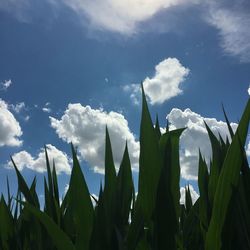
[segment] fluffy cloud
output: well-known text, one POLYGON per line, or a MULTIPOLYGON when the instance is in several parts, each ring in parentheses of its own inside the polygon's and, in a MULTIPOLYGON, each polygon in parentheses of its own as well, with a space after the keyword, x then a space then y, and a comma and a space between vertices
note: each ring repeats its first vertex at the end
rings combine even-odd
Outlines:
POLYGON ((231 55, 239 57, 242 62, 250 62, 250 31, 249 33, 250 19, 249 10, 241 8, 244 5, 240 4, 235 5, 231 4, 230 8, 225 6, 221 6, 217 3, 211 1, 210 5, 209 3, 210 9, 209 15, 206 20, 212 25, 218 29, 220 35, 221 41, 221 45, 225 52, 231 55))
POLYGON ((12 84, 12 80, 10 79, 8 80, 6 80, 2 82, 0 82, 0 89, 5 90, 7 90, 10 86, 12 84))
MULTIPOLYGON (((205 118, 189 109, 182 110, 175 108, 166 116, 170 123, 170 129, 173 129, 187 127, 187 128, 183 133, 180 139, 180 154, 181 174, 184 179, 197 179, 198 167, 198 151, 200 148, 202 155, 206 158, 207 162, 211 157, 211 147, 210 143, 204 123, 204 120, 213 132, 217 135, 220 133, 224 140, 229 134, 226 123, 222 121, 219 121, 214 118, 205 118)), ((236 123, 230 123, 235 131, 237 127, 236 123)))
POLYGON ((63 2, 77 13, 81 17, 87 17, 89 20, 91 25, 95 27, 100 29, 104 29, 117 32, 124 34, 132 34, 136 32, 137 25, 141 22, 145 21, 153 17, 157 13, 175 6, 181 6, 197 2, 197 0, 144 0, 146 1, 136 0, 133 1, 129 0, 88 0, 84 1, 78 0, 60 0, 63 2))
POLYGON ((127 140, 132 166, 137 168, 139 153, 139 143, 135 141, 135 137, 131 132, 128 126, 128 122, 123 115, 112 111, 108 113, 100 109, 93 109, 89 106, 83 106, 79 104, 69 104, 61 119, 50 117, 51 122, 51 126, 55 129, 58 136, 67 142, 72 142, 77 148, 82 157, 93 167, 96 172, 103 172, 104 163, 105 141, 105 127, 108 126, 110 136, 111 140, 115 164, 119 166, 125 146, 125 141, 127 140))
POLYGON ((248 89, 248 93, 250 96, 250 85, 248 89))
MULTIPOLYGON (((189 189, 191 194, 193 205, 198 198, 199 198, 199 194, 194 190, 193 186, 189 184, 189 189)), ((180 190, 181 197, 180 198, 180 202, 181 204, 185 204, 185 187, 181 187, 180 190)))
MULTIPOLYGON (((145 92, 148 97, 150 102, 152 105, 157 104, 161 104, 169 99, 178 95, 182 93, 180 85, 186 78, 189 73, 189 69, 184 67, 177 58, 167 58, 159 63, 159 64, 155 66, 155 73, 154 77, 150 78, 148 77, 145 79, 143 84, 145 92)), ((130 96, 132 100, 135 104, 139 104, 140 84, 132 84, 130 85, 126 85, 123 89, 127 92, 131 92, 130 96)))
POLYGON ((18 122, 8 108, 8 106, 1 98, 0 100, 0 146, 20 146, 23 142, 18 138, 22 135, 22 131, 20 126, 18 122))
MULTIPOLYGON (((12 156, 15 163, 20 171, 21 171, 25 168, 27 168, 40 173, 46 172, 46 164, 44 148, 41 148, 40 151, 36 157, 34 157, 29 153, 26 151, 21 151, 17 153, 12 156)), ((47 145, 47 150, 50 162, 51 168, 53 165, 53 159, 55 162, 56 170, 58 174, 63 172, 69 175, 71 171, 70 162, 71 161, 66 154, 58 149, 54 146, 50 144, 47 145)), ((8 167, 13 167, 12 162, 8 162, 8 167)))
POLYGON ((168 58, 159 63, 155 68, 155 75, 152 79, 147 77, 144 81, 144 88, 146 93, 150 100, 151 104, 160 104, 168 100, 173 97, 178 95, 182 93, 182 91, 180 88, 180 84, 184 81, 186 77, 189 73, 189 69, 182 66, 178 59, 174 58, 168 58))

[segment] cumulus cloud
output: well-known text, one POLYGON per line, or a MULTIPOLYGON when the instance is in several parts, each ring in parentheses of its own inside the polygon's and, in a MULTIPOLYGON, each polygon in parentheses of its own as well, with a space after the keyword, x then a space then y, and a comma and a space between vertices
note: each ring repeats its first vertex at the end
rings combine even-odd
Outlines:
MULTIPOLYGON (((147 77, 143 83, 145 93, 149 99, 149 100, 152 105, 157 104, 161 104, 170 99, 182 93, 180 86, 181 83, 184 82, 190 71, 190 70, 182 65, 177 58, 167 58, 160 62, 159 64, 155 66, 155 75, 151 78, 147 77)), ((138 105, 139 104, 140 84, 132 84, 131 85, 127 85, 123 88, 125 92, 130 92, 130 96, 133 102, 138 105)))
POLYGON ((209 15, 207 16, 207 20, 209 24, 213 25, 217 29, 218 29, 221 40, 221 46, 227 54, 238 57, 242 62, 250 62, 250 31, 249 33, 250 20, 249 9, 239 8, 239 6, 244 6, 239 4, 235 5, 231 4, 230 7, 222 6, 212 1, 209 5, 210 7, 209 15))
MULTIPOLYGON (((189 189, 190 191, 193 204, 194 204, 197 199, 199 198, 199 194, 195 191, 193 186, 189 184, 188 187, 189 185, 189 189)), ((181 204, 185 204, 185 187, 181 187, 180 190, 180 194, 181 194, 180 198, 180 202, 181 204)))
POLYGON ((22 142, 19 137, 22 135, 22 131, 18 121, 16 120, 14 116, 10 111, 7 104, 1 98, 0 100, 0 146, 19 146, 23 143, 22 142))
MULTIPOLYGON (((180 154, 181 174, 184 179, 197 179, 198 169, 198 150, 200 149, 202 154, 208 162, 211 157, 211 147, 208 135, 205 127, 204 122, 205 121, 213 132, 218 136, 219 132, 224 140, 229 137, 229 133, 225 122, 216 120, 215 118, 206 118, 194 112, 189 109, 182 110, 175 108, 166 116, 170 124, 170 129, 182 128, 186 127, 187 128, 183 133, 180 139, 180 154)), ((237 123, 230 123, 234 131, 235 131, 237 127, 237 123)))
POLYGON ((2 90, 6 90, 12 85, 12 81, 10 78, 9 80, 5 80, 2 82, 0 82, 0 89, 2 90))
POLYGON ((250 85, 248 89, 248 93, 250 96, 250 85))
MULTIPOLYGON (((26 151, 21 151, 17 153, 12 156, 15 163, 20 171, 21 171, 25 168, 27 168, 40 173, 46 172, 46 167, 45 152, 44 148, 41 148, 40 151, 36 157, 34 157, 29 153, 26 151)), ((50 162, 51 168, 53 165, 53 160, 55 161, 55 165, 57 173, 59 174, 63 172, 67 174, 71 173, 70 161, 71 161, 67 154, 61 151, 54 146, 50 144, 46 146, 50 162)), ((13 167, 12 162, 8 162, 8 167, 13 167)))
POLYGON ((100 109, 93 109, 89 106, 83 106, 78 103, 76 104, 69 104, 61 119, 50 117, 51 124, 60 138, 67 142, 72 142, 78 149, 78 151, 85 161, 86 160, 94 170, 94 171, 103 173, 104 167, 105 137, 105 127, 108 126, 110 136, 111 140, 115 164, 119 166, 125 146, 125 141, 127 140, 132 165, 136 168, 138 163, 139 151, 139 144, 130 130, 127 121, 123 115, 112 111, 108 113, 100 109))
POLYGON ((180 85, 186 78, 189 73, 189 69, 182 66, 178 59, 174 58, 168 58, 159 63, 155 68, 155 75, 152 79, 147 77, 144 81, 144 86, 145 92, 149 98, 151 104, 161 104, 169 99, 182 93, 182 90, 180 89, 180 85))
POLYGON ((88 0, 84 1, 76 0, 60 0, 63 2, 77 13, 81 17, 88 18, 90 24, 96 28, 108 30, 124 34, 130 35, 135 33, 137 28, 138 24, 151 18, 156 14, 161 11, 166 10, 172 7, 177 6, 182 6, 192 4, 198 2, 197 0, 148 0, 144 1, 136 0, 133 1, 129 0, 88 0))

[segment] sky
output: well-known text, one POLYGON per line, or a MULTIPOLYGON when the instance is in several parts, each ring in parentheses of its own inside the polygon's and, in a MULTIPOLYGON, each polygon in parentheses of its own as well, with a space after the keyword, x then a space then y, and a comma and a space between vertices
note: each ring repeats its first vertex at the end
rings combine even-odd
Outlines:
MULTIPOLYGON (((10 161, 10 155, 29 184, 36 175, 38 180, 37 189, 41 203, 43 199, 43 176, 46 175, 44 149, 45 144, 51 160, 55 161, 58 175, 60 192, 63 196, 69 181, 72 163, 70 148, 70 141, 76 146, 83 171, 91 193, 98 194, 100 184, 103 180, 105 126, 109 129, 116 167, 119 167, 126 140, 128 145, 135 183, 137 186, 141 105, 141 96, 140 83, 143 82, 153 121, 157 114, 163 131, 168 119, 171 129, 187 127, 180 139, 181 187, 181 194, 185 194, 183 187, 189 182, 194 199, 198 197, 197 180, 197 164, 199 148, 208 162, 211 156, 211 150, 204 124, 204 119, 215 134, 221 133, 224 139, 228 134, 222 110, 223 104, 235 130, 250 94, 250 3, 246 0, 204 0, 84 0, 5 0, 0 2, 0 188, 0 192, 6 195, 6 179, 8 175, 12 194, 16 192, 17 182, 14 169, 10 161)), ((250 157, 249 137, 245 147, 250 157)))

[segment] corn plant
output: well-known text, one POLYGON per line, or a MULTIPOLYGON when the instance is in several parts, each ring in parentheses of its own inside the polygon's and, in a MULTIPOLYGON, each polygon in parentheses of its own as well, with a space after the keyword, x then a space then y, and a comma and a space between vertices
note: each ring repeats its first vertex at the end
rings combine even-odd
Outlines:
POLYGON ((0 199, 0 249, 20 249, 100 250, 106 249, 113 250, 191 250, 250 249, 250 171, 244 147, 248 130, 250 115, 250 100, 247 104, 235 134, 223 109, 231 138, 223 140, 221 136, 216 136, 205 123, 212 149, 212 157, 209 165, 199 153, 198 184, 200 195, 194 205, 188 185, 186 189, 185 204, 180 204, 180 186, 179 139, 185 128, 173 130, 166 129, 165 133, 161 133, 158 120, 153 124, 148 108, 144 91, 142 86, 142 111, 140 133, 140 148, 138 193, 136 197, 127 145, 126 145, 118 173, 115 168, 108 128, 106 129, 105 170, 104 186, 101 185, 96 206, 92 203, 90 194, 73 145, 72 150, 73 165, 68 190, 61 202, 60 201, 55 164, 50 165, 49 157, 45 148, 45 153, 47 168, 47 178, 44 178, 44 208, 40 207, 38 196, 36 192, 36 177, 29 187, 12 159, 18 182, 18 189, 15 195, 10 194, 9 183, 7 178, 7 199, 2 195, 0 199))

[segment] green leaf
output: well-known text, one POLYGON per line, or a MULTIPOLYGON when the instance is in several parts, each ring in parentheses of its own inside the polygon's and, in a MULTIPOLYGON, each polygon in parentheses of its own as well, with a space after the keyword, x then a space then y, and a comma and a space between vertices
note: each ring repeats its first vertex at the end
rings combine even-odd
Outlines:
POLYGON ((57 204, 59 205, 59 195, 58 184, 56 170, 55 166, 55 162, 53 161, 52 177, 53 187, 54 197, 57 204))
POLYGON ((154 249, 172 249, 172 250, 176 249, 176 243, 175 239, 177 234, 178 226, 178 219, 176 215, 176 209, 174 199, 171 188, 171 176, 173 168, 171 164, 172 160, 172 149, 170 139, 169 137, 165 146, 164 163, 161 174, 158 186, 156 204, 155 210, 153 218, 154 218, 154 249))
POLYGON ((25 203, 21 202, 23 204, 24 204, 26 209, 35 216, 46 229, 53 242, 57 248, 57 249, 70 250, 74 250, 75 248, 73 244, 69 238, 55 223, 49 216, 44 213, 40 211, 36 208, 30 204, 26 202, 25 203))
POLYGON ((0 201, 0 240, 1 238, 0 246, 0 248, 2 244, 3 249, 10 249, 8 248, 11 238, 12 236, 13 238, 14 230, 14 223, 13 218, 9 209, 4 199, 3 195, 2 194, 0 201))
POLYGON ((161 136, 160 126, 159 125, 158 114, 156 117, 155 127, 155 131, 159 141, 160 138, 161 136))
POLYGON ((84 177, 79 164, 76 153, 72 144, 73 167, 69 185, 68 195, 67 200, 68 198, 68 204, 67 211, 71 216, 76 229, 76 249, 81 249, 85 250, 89 249, 89 244, 93 227, 94 213, 93 207, 88 188, 84 177))
POLYGON ((177 222, 180 214, 180 207, 179 203, 180 197, 180 188, 179 184, 180 180, 180 172, 179 151, 179 140, 182 133, 185 129, 186 128, 180 128, 182 129, 178 129, 167 132, 163 135, 162 136, 160 140, 160 147, 162 158, 164 159, 164 163, 163 165, 166 169, 167 173, 166 174, 166 184, 170 188, 174 206, 175 208, 176 218, 177 222))
POLYGON ((163 162, 161 156, 158 138, 153 125, 149 111, 144 90, 142 85, 142 113, 140 131, 140 145, 139 168, 138 194, 133 212, 132 221, 129 229, 127 241, 128 249, 133 250, 135 249, 141 239, 142 232, 145 224, 148 228, 152 224, 151 220, 153 212, 155 208, 155 203, 157 195, 157 189, 163 162))
POLYGON ((221 234, 230 201, 232 194, 232 186, 237 187, 240 175, 241 165, 242 167, 243 159, 241 145, 245 145, 246 138, 249 124, 250 116, 250 99, 248 102, 238 127, 235 135, 229 148, 225 159, 223 165, 219 178, 215 195, 213 207, 211 220, 208 231, 206 239, 206 250, 217 250, 221 249, 221 234))
POLYGON ((187 214, 188 215, 193 205, 192 199, 189 187, 189 184, 186 188, 185 186, 185 206, 187 214))
POLYGON ((216 190, 218 180, 223 162, 221 145, 220 144, 219 140, 217 138, 206 123, 204 120, 204 123, 208 133, 212 149, 212 161, 210 167, 209 187, 208 192, 210 203, 213 204, 213 201, 216 190))
POLYGON ((234 133, 230 123, 226 114, 226 112, 223 105, 222 106, 222 107, 224 115, 228 128, 231 138, 231 140, 234 136, 234 133))
POLYGON ((117 215, 115 223, 122 236, 125 234, 128 223, 129 216, 131 205, 132 197, 134 188, 133 183, 131 167, 130 160, 128 152, 127 143, 126 144, 124 154, 118 174, 117 179, 116 205, 116 213, 117 215))
POLYGON ((108 129, 106 126, 106 134, 105 153, 105 182, 104 191, 105 201, 107 200, 108 203, 111 203, 112 198, 113 200, 114 191, 116 188, 116 172, 113 158, 112 149, 108 129))
MULTIPOLYGON (((208 196, 208 182, 209 178, 207 165, 204 159, 203 160, 200 152, 199 150, 199 161, 198 180, 198 184, 200 196, 199 201, 199 214, 201 225, 202 230, 203 228, 203 232, 204 234, 207 230, 208 226, 209 214, 210 206, 208 196)), ((205 234, 204 237, 205 239, 205 234)))
POLYGON ((23 177, 19 171, 12 157, 11 156, 11 160, 15 169, 18 181, 18 187, 19 189, 23 194, 26 200, 26 201, 35 206, 37 206, 36 202, 30 190, 23 177))
POLYGON ((47 150, 46 146, 44 147, 45 151, 46 165, 47 170, 48 180, 49 193, 53 196, 53 184, 51 170, 49 159, 47 150))
POLYGON ((157 189, 158 184, 162 166, 162 160, 159 147, 158 139, 156 134, 154 128, 149 112, 145 94, 142 85, 142 112, 140 132, 140 145, 139 168, 139 182, 137 202, 136 207, 139 206, 143 213, 143 217, 146 223, 149 223, 151 217, 154 209, 157 189))

